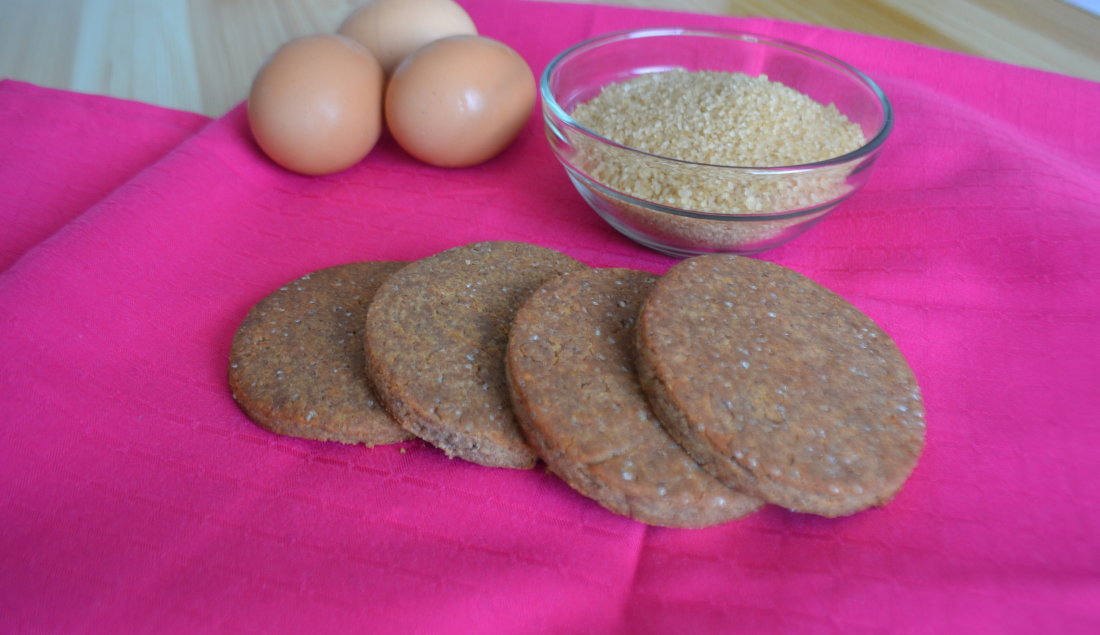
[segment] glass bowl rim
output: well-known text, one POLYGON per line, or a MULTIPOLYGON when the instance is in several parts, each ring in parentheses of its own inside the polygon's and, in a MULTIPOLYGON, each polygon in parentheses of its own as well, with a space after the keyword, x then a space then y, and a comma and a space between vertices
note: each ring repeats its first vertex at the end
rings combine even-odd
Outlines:
POLYGON ((616 31, 597 36, 581 42, 560 53, 545 68, 540 78, 539 92, 544 105, 554 117, 599 142, 624 151, 682 165, 769 175, 805 172, 825 167, 849 163, 874 153, 884 144, 893 127, 893 109, 887 96, 871 78, 853 66, 821 51, 786 40, 744 31, 685 27, 652 27, 616 31), (550 89, 550 79, 553 72, 572 57, 607 44, 628 40, 652 37, 686 36, 734 39, 752 43, 760 43, 789 50, 842 70, 867 87, 878 99, 883 111, 883 123, 873 138, 859 148, 843 155, 822 161, 800 165, 765 167, 720 165, 699 163, 657 155, 620 144, 597 133, 577 122, 560 106, 550 89))

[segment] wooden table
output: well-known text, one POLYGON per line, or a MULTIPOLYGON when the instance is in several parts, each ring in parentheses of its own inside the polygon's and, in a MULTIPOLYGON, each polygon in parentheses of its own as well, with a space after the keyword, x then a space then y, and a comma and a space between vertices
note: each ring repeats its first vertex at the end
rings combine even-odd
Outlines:
MULTIPOLYGON (((265 57, 288 39, 311 33, 331 31, 363 0, 38 0, 3 0, 0 4, 0 75, 45 86, 120 97, 218 116, 245 98, 253 75, 265 57)), ((596 0, 605 3, 728 15, 771 17, 886 36, 1100 82, 1100 17, 1057 0, 596 0)))

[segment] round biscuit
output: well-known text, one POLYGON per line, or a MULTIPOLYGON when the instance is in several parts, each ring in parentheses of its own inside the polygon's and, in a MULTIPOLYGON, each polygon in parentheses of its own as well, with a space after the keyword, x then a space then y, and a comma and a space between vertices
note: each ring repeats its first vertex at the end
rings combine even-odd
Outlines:
POLYGON ((507 367, 512 406, 528 440, 551 469, 572 487, 612 511, 647 524, 670 527, 707 527, 740 518, 758 510, 763 503, 724 486, 700 468, 664 431, 646 400, 635 373, 633 358, 633 330, 642 304, 657 276, 627 269, 600 269, 569 273, 550 281, 530 296, 515 316, 509 340, 507 367))
POLYGON ((923 449, 925 429, 924 410, 916 379, 892 339, 869 318, 832 291, 787 268, 760 260, 724 255, 708 255, 685 260, 672 268, 654 287, 640 315, 636 352, 639 376, 653 406, 672 436, 712 474, 734 488, 795 511, 831 516, 850 514, 892 500, 912 471, 923 449))
POLYGON ((362 262, 323 269, 293 281, 261 300, 251 309, 234 336, 230 354, 229 383, 234 399, 250 419, 270 432, 307 439, 339 441, 343 443, 386 444, 413 438, 390 417, 368 383, 362 349, 366 308, 379 285, 407 263, 399 262, 362 262))
POLYGON ((554 250, 516 242, 485 242, 455 248, 412 263, 397 274, 378 292, 368 313, 365 349, 369 375, 388 410, 403 427, 451 455, 486 466, 530 469, 538 460, 516 423, 509 399, 505 375, 505 352, 513 315, 528 295, 548 278, 588 267, 554 250))

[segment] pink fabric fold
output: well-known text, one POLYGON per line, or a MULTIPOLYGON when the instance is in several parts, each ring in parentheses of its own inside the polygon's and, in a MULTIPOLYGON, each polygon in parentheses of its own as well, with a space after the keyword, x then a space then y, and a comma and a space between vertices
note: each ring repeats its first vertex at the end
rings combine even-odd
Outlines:
POLYGON ((48 89, 5 79, 0 84, 0 208, 0 272, 11 266, 23 253, 45 239, 209 123, 209 117, 134 102, 48 89))
POLYGON ((888 506, 837 520, 769 508, 745 520, 706 530, 653 529, 611 514, 544 472, 485 468, 446 457, 418 441, 371 449, 277 437, 256 427, 236 408, 225 382, 231 337, 252 304, 295 276, 357 260, 414 259, 477 240, 520 240, 558 249, 589 264, 663 271, 675 262, 618 236, 585 205, 548 149, 537 112, 512 147, 487 164, 464 170, 433 169, 407 156, 387 135, 362 163, 340 174, 312 179, 288 173, 266 159, 251 140, 243 107, 211 123, 195 115, 6 82, 0 85, 0 244, 5 261, 0 289, 0 632, 770 633, 1093 633, 1100 629, 1100 325, 1100 85, 879 38, 789 23, 553 3, 463 0, 482 33, 515 47, 538 75, 558 52, 592 35, 628 27, 685 24, 758 31, 820 48, 867 72, 887 93, 896 109, 896 127, 870 184, 809 234, 761 256, 812 277, 854 303, 892 334, 921 383, 928 412, 928 448, 903 492, 888 506))

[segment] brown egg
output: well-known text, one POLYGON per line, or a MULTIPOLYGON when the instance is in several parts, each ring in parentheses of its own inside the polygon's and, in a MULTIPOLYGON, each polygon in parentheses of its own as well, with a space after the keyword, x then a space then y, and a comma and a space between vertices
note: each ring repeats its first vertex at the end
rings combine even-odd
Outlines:
POLYGON ((349 38, 335 35, 319 35, 297 39, 284 45, 270 57, 255 77, 248 100, 248 113, 251 129, 258 144, 273 161, 290 170, 309 175, 329 174, 343 170, 357 163, 373 148, 381 132, 384 76, 379 64, 364 46, 349 38))
POLYGON ((454 35, 476 35, 477 31, 473 22, 463 8, 451 0, 373 0, 349 16, 339 29, 339 33, 357 40, 375 55, 387 75, 391 74, 403 59, 432 41, 454 35))
POLYGON ((395 70, 387 88, 385 103, 386 122, 395 139, 408 152, 424 162, 441 167, 467 167, 483 162, 495 156, 507 147, 529 119, 535 102, 535 81, 531 69, 515 51, 498 41, 478 36, 457 36, 436 41, 409 57, 395 70))

